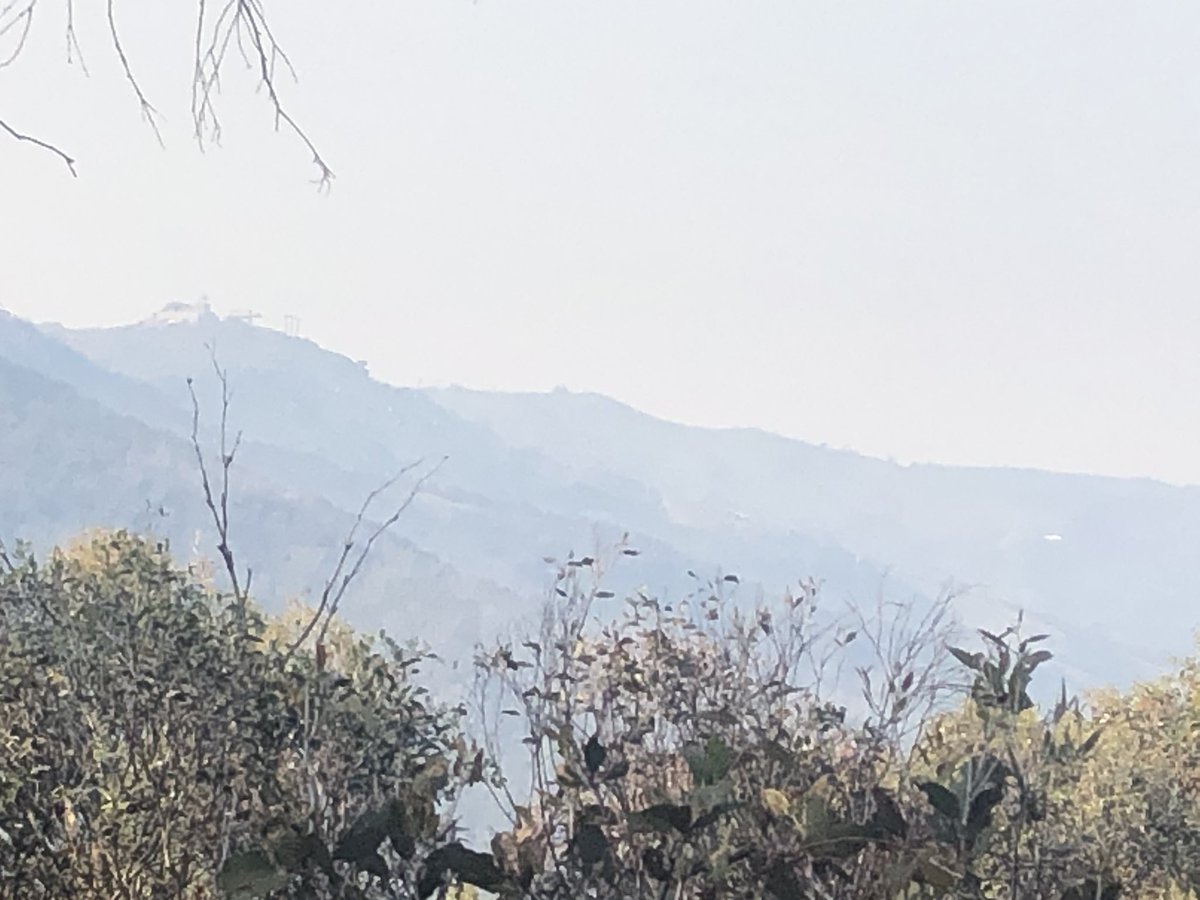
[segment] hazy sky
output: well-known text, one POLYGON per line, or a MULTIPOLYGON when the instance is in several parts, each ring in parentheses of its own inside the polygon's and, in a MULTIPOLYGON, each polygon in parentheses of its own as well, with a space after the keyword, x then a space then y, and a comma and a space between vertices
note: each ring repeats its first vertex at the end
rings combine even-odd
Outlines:
POLYGON ((76 3, 90 78, 64 64, 60 9, 44 0, 27 56, 0 74, 0 118, 62 144, 80 161, 76 180, 51 156, 0 137, 0 305, 34 319, 89 325, 137 320, 170 300, 207 296, 219 310, 256 308, 270 325, 293 313, 307 336, 369 364, 390 382, 601 391, 673 420, 748 425, 903 459, 1022 465, 1200 481, 1200 4, 1182 3, 913 2, 819 3, 796 0, 457 0, 333 4, 299 0, 270 6, 302 79, 285 94, 339 175, 329 197, 313 193, 306 151, 287 134, 276 135, 248 76, 230 70, 224 99, 225 147, 202 156, 189 141, 190 20, 159 0, 117 0, 132 65, 166 118, 164 153, 144 127, 106 42, 101 8, 76 3))

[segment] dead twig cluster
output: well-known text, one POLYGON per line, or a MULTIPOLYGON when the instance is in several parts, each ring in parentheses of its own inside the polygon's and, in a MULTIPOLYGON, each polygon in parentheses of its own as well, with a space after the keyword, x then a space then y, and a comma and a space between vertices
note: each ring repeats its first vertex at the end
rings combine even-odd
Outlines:
MULTIPOLYGON (((394 526, 445 461, 444 457, 415 478, 406 494, 384 519, 373 524, 369 518, 378 500, 402 480, 422 467, 423 459, 409 464, 368 494, 348 532, 331 575, 325 582, 319 602, 311 617, 284 653, 284 664, 316 633, 318 654, 345 595, 358 576, 379 539, 394 526)), ((230 541, 230 473, 243 440, 240 429, 230 438, 229 415, 231 396, 228 375, 213 352, 210 360, 220 387, 220 413, 218 431, 219 460, 217 466, 211 465, 204 452, 200 435, 200 404, 192 378, 186 380, 193 408, 191 440, 200 476, 204 501, 217 533, 217 548, 230 582, 233 598, 244 626, 253 570, 248 566, 242 579, 230 541)))
MULTIPOLYGON (((313 182, 321 189, 329 189, 335 174, 311 138, 286 107, 280 95, 277 77, 280 70, 296 81, 296 71, 277 37, 261 0, 225 0, 218 6, 211 6, 209 0, 196 0, 196 23, 193 52, 191 111, 195 138, 202 150, 208 144, 220 144, 221 122, 215 105, 231 49, 239 55, 245 68, 257 81, 257 88, 269 101, 277 129, 287 127, 310 152, 318 173, 313 182)), ((42 0, 0 0, 0 71, 15 63, 27 46, 35 16, 42 7, 42 0)), ((117 16, 116 0, 106 0, 104 8, 108 41, 121 66, 122 73, 139 106, 140 113, 161 146, 165 143, 159 126, 160 112, 149 100, 127 54, 117 16)), ((0 117, 0 129, 16 141, 30 143, 59 157, 76 177, 76 159, 56 144, 22 130, 0 117)), ((78 61, 85 76, 88 72, 77 31, 74 0, 64 0, 66 57, 69 65, 78 61)))
POLYGON ((401 502, 394 508, 389 516, 373 528, 360 545, 360 532, 366 523, 371 507, 379 497, 424 463, 422 459, 406 466, 369 494, 362 505, 343 543, 341 552, 331 575, 325 584, 319 603, 311 618, 287 650, 285 661, 295 653, 320 625, 316 640, 317 645, 323 644, 331 623, 336 615, 346 591, 357 577, 378 539, 393 526, 410 506, 426 482, 435 475, 445 461, 444 458, 428 469, 417 478, 401 502))

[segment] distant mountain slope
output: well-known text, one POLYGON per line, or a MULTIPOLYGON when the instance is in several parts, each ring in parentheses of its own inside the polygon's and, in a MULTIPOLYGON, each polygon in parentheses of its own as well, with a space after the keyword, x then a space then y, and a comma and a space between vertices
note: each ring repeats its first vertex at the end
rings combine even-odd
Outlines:
POLYGON ((70 386, 82 396, 96 401, 108 408, 159 426, 171 426, 184 421, 181 396, 175 401, 152 386, 96 362, 34 326, 0 308, 0 359, 12 366, 20 366, 70 386))
POLYGON ((712 570, 718 563, 759 576, 775 589, 811 573, 818 559, 833 582, 873 591, 882 569, 832 544, 797 532, 747 540, 737 533, 717 534, 674 516, 654 483, 600 471, 582 472, 570 462, 550 458, 535 446, 515 446, 489 427, 452 412, 425 392, 374 382, 361 366, 308 342, 236 321, 207 316, 194 324, 48 331, 97 363, 165 390, 180 391, 187 376, 197 376, 206 408, 216 407, 208 346, 215 348, 234 385, 234 420, 253 439, 255 463, 278 479, 286 472, 293 486, 320 485, 320 492, 347 508, 385 475, 416 458, 450 458, 408 520, 423 547, 477 575, 495 577, 527 591, 540 590, 546 573, 540 557, 573 548, 586 553, 628 531, 648 553, 636 575, 660 589, 676 588, 685 569, 712 570))
POLYGON ((927 590, 950 579, 986 588, 980 597, 1005 598, 1065 627, 1105 630, 1151 654, 1160 649, 1187 650, 1190 631, 1200 616, 1200 489, 1153 482, 1005 469, 979 469, 926 465, 905 466, 807 444, 752 430, 703 430, 659 421, 602 397, 557 392, 537 395, 505 395, 454 388, 432 392, 445 407, 487 426, 516 446, 533 446, 550 458, 592 472, 654 484, 675 516, 699 527, 771 535, 797 530, 893 565, 898 576, 927 590))
MULTIPOLYGON (((1169 654, 1188 650, 1200 583, 1200 489, 1134 481, 1011 470, 899 465, 755 431, 693 428, 657 420, 607 398, 563 391, 532 395, 398 388, 373 381, 363 366, 311 343, 237 321, 202 314, 192 322, 77 331, 0 319, 0 356, 11 357, 9 380, 49 374, 72 389, 64 409, 88 400, 90 412, 22 411, 33 432, 85 420, 62 449, 39 448, 45 459, 31 463, 28 444, 0 445, 14 468, 0 482, 13 495, 4 524, 25 523, 37 536, 72 532, 98 515, 145 504, 139 493, 150 483, 182 507, 198 499, 185 451, 191 416, 184 379, 194 375, 206 415, 217 410, 209 347, 214 347, 234 386, 233 424, 246 430, 243 479, 262 505, 252 523, 278 522, 278 537, 263 536, 262 561, 282 566, 291 585, 305 566, 296 561, 333 546, 360 499, 385 476, 416 457, 450 458, 403 521, 403 537, 424 552, 419 592, 437 601, 421 625, 479 634, 534 610, 545 584, 544 553, 590 552, 627 530, 644 554, 616 575, 618 590, 641 583, 675 597, 690 587, 685 572, 735 571, 773 592, 807 575, 824 580, 833 599, 872 600, 883 584, 891 596, 931 596, 949 582, 978 586, 959 605, 968 623, 1001 626, 1020 606, 1062 638, 1064 670, 1084 682, 1121 681, 1153 671, 1169 654), (114 487, 92 486, 95 497, 26 495, 8 483, 35 470, 59 486, 73 478, 72 459, 88 459, 90 434, 122 434, 116 449, 98 439, 97 465, 115 473, 114 487), (144 446, 175 447, 146 464, 144 446)), ((370 621, 403 629, 412 626, 417 582, 380 572, 370 621)), ((0 415, 24 406, 5 398, 0 415)))
MULTIPOLYGON (((180 438, 108 409, 65 384, 0 358, 0 538, 9 543, 22 538, 44 548, 96 527, 148 530, 169 539, 184 563, 196 548, 210 558, 216 539, 202 502, 192 448, 180 438)), ((461 597, 492 596, 510 611, 523 601, 494 581, 467 576, 404 539, 402 528, 382 541, 346 605, 363 627, 387 627, 400 637, 429 638, 443 650, 463 651, 507 620, 507 614, 492 616, 461 604, 461 597)), ((274 603, 318 593, 354 517, 318 496, 279 492, 251 467, 245 465, 237 474, 231 514, 239 562, 253 567, 255 595, 274 603)))

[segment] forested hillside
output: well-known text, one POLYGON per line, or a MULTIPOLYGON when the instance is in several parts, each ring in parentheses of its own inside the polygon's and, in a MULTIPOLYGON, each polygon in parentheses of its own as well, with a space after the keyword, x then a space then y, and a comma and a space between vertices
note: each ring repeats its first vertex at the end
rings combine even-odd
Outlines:
POLYGON ((170 536, 177 549, 212 548, 214 537, 198 503, 189 447, 191 411, 185 379, 194 377, 203 413, 202 431, 211 440, 219 403, 211 356, 214 348, 233 385, 232 426, 245 432, 235 495, 243 557, 258 570, 262 600, 272 605, 318 588, 335 547, 365 494, 407 463, 449 457, 394 530, 395 548, 375 555, 353 613, 360 624, 419 629, 462 651, 500 624, 534 613, 545 589, 545 555, 595 552, 627 533, 647 553, 637 566, 613 575, 668 595, 689 589, 688 573, 736 572, 773 594, 806 577, 821 579, 834 602, 921 597, 928 603, 951 587, 962 619, 1000 628, 1018 609, 1066 643, 1059 671, 1080 684, 1122 683, 1153 672, 1190 647, 1191 614, 1200 576, 1191 559, 1200 536, 1200 491, 1160 483, 1022 471, 902 465, 748 430, 701 430, 654 419, 606 398, 560 391, 541 396, 393 387, 373 380, 363 366, 304 340, 207 313, 193 322, 75 331, 0 318, 0 338, 11 417, 0 487, 9 499, 6 534, 49 544, 90 525, 150 526, 170 536), (29 453, 36 435, 56 434, 56 454, 29 453), (71 478, 94 454, 100 479, 71 478))

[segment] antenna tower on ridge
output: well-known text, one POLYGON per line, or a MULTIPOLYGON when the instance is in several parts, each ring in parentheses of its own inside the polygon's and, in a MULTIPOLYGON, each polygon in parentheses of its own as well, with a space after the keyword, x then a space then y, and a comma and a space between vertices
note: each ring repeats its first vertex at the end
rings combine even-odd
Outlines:
POLYGON ((299 332, 300 321, 297 316, 289 314, 284 315, 284 331, 287 336, 292 337, 299 337, 299 332))

